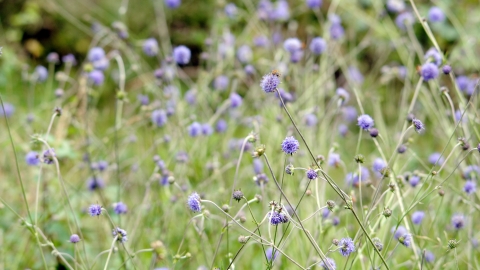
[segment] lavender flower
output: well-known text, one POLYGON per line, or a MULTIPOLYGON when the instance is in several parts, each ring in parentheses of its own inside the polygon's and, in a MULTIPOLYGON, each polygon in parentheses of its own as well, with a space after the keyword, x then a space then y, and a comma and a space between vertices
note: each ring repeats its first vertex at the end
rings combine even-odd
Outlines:
POLYGON ((202 125, 200 123, 196 122, 193 122, 188 128, 189 135, 192 137, 196 137, 200 135, 201 135, 202 131, 202 125))
POLYGON ((126 214, 128 210, 128 207, 122 202, 118 202, 113 205, 114 211, 115 213, 119 215, 122 214, 126 214))
POLYGON ((435 152, 431 154, 428 159, 429 163, 433 165, 437 164, 441 166, 445 161, 445 160, 441 155, 441 153, 435 152))
POLYGON ((224 9, 226 15, 230 18, 235 18, 237 14, 237 7, 234 3, 230 3, 226 5, 224 9))
POLYGON ((255 66, 250 65, 246 65, 244 68, 245 73, 248 75, 254 75, 256 72, 255 68, 253 67, 255 66))
POLYGON ((463 214, 454 214, 451 219, 451 223, 453 227, 457 230, 462 229, 464 226, 465 222, 465 218, 463 214))
POLYGON ((210 124, 206 123, 202 124, 202 135, 209 136, 213 134, 213 129, 210 124))
POLYGON ((103 48, 98 47, 94 47, 89 50, 87 57, 90 62, 94 62, 102 59, 105 58, 105 52, 103 49, 103 48))
POLYGON ((274 248, 270 247, 265 251, 268 262, 269 261, 275 260, 280 254, 276 248, 274 253, 273 250, 273 249, 274 248))
POLYGON ((146 55, 151 57, 157 55, 159 50, 158 43, 156 39, 154 38, 150 38, 146 40, 145 40, 143 44, 143 50, 146 55))
POLYGON ((413 224, 418 225, 422 222, 425 216, 425 213, 422 211, 418 211, 414 212, 411 216, 411 219, 413 223, 413 224))
POLYGON ((261 160, 262 159, 256 158, 254 159, 253 160, 253 167, 255 174, 260 174, 263 170, 263 164, 261 160))
POLYGON ((326 270, 336 270, 336 265, 335 261, 331 258, 326 257, 326 260, 319 263, 318 265, 321 269, 326 270))
POLYGON ((43 162, 47 164, 52 164, 54 163, 54 159, 56 156, 55 152, 53 148, 51 148, 46 150, 45 150, 43 154, 43 162))
POLYGON ((43 82, 47 80, 48 76, 48 70, 43 66, 36 66, 34 73, 38 82, 43 82))
POLYGON ((412 120, 412 124, 414 127, 416 132, 418 133, 422 133, 425 129, 424 125, 423 124, 420 120, 416 119, 414 119, 412 120))
POLYGON ((465 182, 464 189, 463 189, 467 194, 471 194, 475 193, 476 189, 476 183, 473 181, 469 180, 465 182))
POLYGON ((403 12, 396 17, 395 22, 398 28, 405 31, 407 28, 407 26, 409 26, 413 24, 415 20, 414 16, 409 12, 403 12))
POLYGON ((8 118, 12 116, 15 110, 15 108, 12 104, 5 102, 4 102, 2 107, 0 103, 0 116, 6 116, 8 118))
POLYGON ((180 65, 185 65, 189 63, 191 57, 191 53, 190 49, 183 45, 181 45, 179 46, 174 48, 173 53, 173 57, 176 63, 180 65))
POLYGON ((163 127, 167 122, 167 114, 164 110, 158 109, 160 110, 154 110, 151 115, 151 119, 152 123, 158 127, 163 127))
POLYGON ((411 176, 409 179, 409 183, 412 187, 416 187, 419 183, 421 179, 419 176, 415 175, 411 176))
POLYGON ((99 205, 94 204, 89 207, 89 214, 92 216, 100 216, 102 212, 102 207, 99 205))
POLYGON ((428 81, 437 78, 439 73, 438 68, 435 64, 429 63, 425 63, 421 68, 421 76, 422 76, 424 81, 428 81))
POLYGON ((328 165, 334 167, 338 167, 341 163, 340 155, 336 153, 330 153, 328 159, 328 165))
POLYGON ((357 120, 357 110, 355 109, 356 108, 351 106, 347 106, 343 108, 342 107, 342 111, 343 119, 348 122, 352 122, 356 120, 357 120))
POLYGON ((445 15, 442 10, 438 7, 434 6, 435 7, 431 7, 428 13, 428 17, 430 21, 434 23, 443 22, 445 19, 445 15))
POLYGON ((231 108, 236 108, 242 105, 242 97, 238 94, 234 92, 233 91, 230 95, 230 103, 231 108))
POLYGON ((358 126, 364 130, 368 130, 368 129, 373 127, 374 125, 374 121, 369 115, 365 114, 360 116, 359 116, 357 120, 358 122, 358 126))
POLYGON ((348 173, 346 176, 345 181, 347 185, 357 187, 361 184, 361 182, 367 181, 370 177, 370 174, 367 168, 362 166, 361 169, 361 176, 358 172, 354 173, 348 173))
POLYGON ((386 6, 388 11, 392 12, 393 13, 397 13, 401 12, 405 10, 405 4, 404 0, 387 0, 386 6))
POLYGON ((306 3, 308 7, 312 9, 319 8, 320 8, 322 4, 322 0, 306 0, 306 3))
POLYGON ((268 183, 269 180, 265 173, 260 173, 258 174, 257 175, 253 177, 254 182, 259 186, 263 186, 268 183))
POLYGON ((114 229, 113 229, 112 233, 113 237, 118 237, 117 240, 122 243, 128 241, 127 231, 122 229, 118 227, 114 229))
POLYGON ((179 7, 181 4, 181 0, 165 0, 165 3, 167 7, 171 9, 175 9, 179 7))
POLYGON ((451 66, 449 65, 444 65, 442 68, 442 72, 446 75, 450 74, 452 70, 451 66))
POLYGON ((62 62, 72 65, 76 65, 76 60, 74 55, 72 54, 67 54, 62 57, 62 62))
POLYGON ((306 175, 309 180, 315 180, 318 176, 317 172, 313 169, 309 169, 306 171, 306 175))
POLYGON ((283 45, 284 49, 290 53, 293 53, 302 49, 302 45, 301 41, 297 38, 289 38, 285 40, 283 45))
POLYGON ((350 97, 349 93, 343 88, 337 88, 336 90, 336 94, 339 98, 340 100, 340 104, 342 105, 348 102, 350 97))
POLYGON ((269 39, 265 36, 256 36, 253 41, 254 45, 257 47, 268 47, 269 43, 269 39))
POLYGON ((355 251, 355 245, 352 239, 350 238, 342 238, 339 242, 338 246, 340 247, 339 250, 340 254, 345 257, 349 256, 351 253, 355 251))
POLYGON ((400 225, 400 227, 399 225, 397 229, 394 225, 394 227, 392 227, 391 232, 392 233, 394 234, 394 238, 398 240, 399 240, 399 238, 408 233, 407 229, 404 227, 400 225))
POLYGON ((464 91, 466 90, 470 82, 470 79, 468 77, 461 75, 463 76, 458 76, 456 79, 456 83, 459 90, 464 91))
MULTIPOLYGON (((324 39, 320 37, 315 37, 317 38, 313 38, 310 44, 309 48, 312 52, 315 55, 319 55, 323 53, 326 49, 327 48, 327 44, 325 40, 324 39)), ((321 0, 317 0, 320 2, 321 4, 321 0)))
POLYGON ((239 47, 237 51, 237 57, 240 62, 245 64, 246 63, 250 62, 253 56, 253 55, 252 51, 250 47, 246 45, 243 45, 239 47))
POLYGON ((201 200, 200 196, 195 192, 188 197, 187 203, 192 212, 200 212, 201 210, 201 204, 200 200, 201 200))
POLYGON ((386 162, 382 159, 380 158, 376 158, 373 163, 372 168, 372 169, 376 174, 378 178, 381 178, 382 176, 382 170, 384 170, 387 166, 386 162))
POLYGON ((57 64, 59 61, 59 57, 58 53, 54 52, 52 52, 48 54, 46 58, 47 62, 50 63, 57 64))
POLYGON ((425 261, 428 263, 433 263, 433 262, 435 259, 435 255, 431 252, 427 250, 425 252, 425 261))
POLYGON ((185 101, 190 105, 195 105, 197 100, 196 101, 196 96, 197 94, 195 89, 191 89, 187 91, 184 96, 185 101))
POLYGON ((425 53, 424 59, 428 61, 430 59, 432 59, 434 64, 439 67, 441 65, 442 61, 442 57, 440 53, 438 52, 436 48, 432 47, 425 53))
POLYGON ((219 75, 221 76, 216 77, 214 81, 213 85, 215 89, 221 91, 225 90, 228 86, 229 82, 229 78, 228 77, 224 75, 219 75))
POLYGON ((88 190, 93 191, 97 189, 100 189, 104 187, 104 184, 103 179, 97 176, 92 176, 94 177, 90 177, 87 182, 87 186, 88 190))
POLYGON ((399 242, 405 246, 406 247, 410 247, 412 239, 412 238, 411 234, 408 234, 408 233, 398 238, 399 242))
POLYGON ((342 25, 338 23, 338 24, 335 23, 331 25, 329 30, 331 38, 335 40, 337 40, 341 39, 344 35, 345 31, 342 25))
POLYGON ((363 83, 364 79, 363 75, 362 74, 358 68, 354 66, 349 66, 348 69, 348 73, 351 79, 355 82, 360 84, 363 83))
POLYGON ((281 21, 286 21, 289 19, 290 15, 289 6, 287 1, 285 0, 278 0, 277 3, 276 7, 270 15, 270 17, 272 20, 281 21))
POLYGON ((338 127, 338 131, 341 136, 344 137, 347 135, 348 131, 348 126, 347 126, 344 124, 340 124, 338 127))
POLYGON ((25 159, 26 163, 31 166, 34 166, 38 165, 40 161, 38 157, 38 153, 34 151, 31 151, 26 154, 25 159))
POLYGON ((267 93, 268 93, 276 91, 277 88, 280 83, 280 80, 278 74, 270 73, 271 74, 264 75, 264 76, 261 81, 260 85, 263 90, 267 93))
POLYGON ((292 154, 296 153, 299 148, 299 142, 292 136, 288 137, 286 137, 282 144, 281 144, 283 152, 284 152, 287 154, 294 155, 292 154))
POLYGON ((286 223, 288 222, 288 218, 284 213, 280 213, 276 211, 272 211, 274 212, 269 212, 268 216, 270 221, 270 224, 274 226, 275 226, 282 223, 286 223))
POLYGON ((217 122, 216 126, 215 128, 216 132, 221 133, 225 132, 228 126, 227 127, 227 122, 223 119, 219 119, 217 122))
POLYGON ((305 114, 304 120, 305 124, 310 127, 314 126, 318 123, 318 119, 315 114, 311 113, 306 115, 305 114))
POLYGON ((80 237, 76 234, 72 234, 70 237, 70 241, 69 239, 70 242, 75 244, 79 242, 80 241, 80 237))
POLYGON ((92 70, 88 75, 89 80, 91 81, 93 85, 98 86, 102 85, 104 81, 104 75, 102 71, 98 70, 92 70))

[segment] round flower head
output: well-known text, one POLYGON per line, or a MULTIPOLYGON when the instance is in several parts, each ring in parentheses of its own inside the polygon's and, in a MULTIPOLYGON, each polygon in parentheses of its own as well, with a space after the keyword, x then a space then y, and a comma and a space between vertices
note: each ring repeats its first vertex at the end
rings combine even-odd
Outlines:
POLYGON ((290 14, 288 2, 285 0, 278 0, 277 3, 276 7, 270 15, 270 17, 272 20, 281 21, 286 21, 290 18, 290 14))
POLYGON ((165 0, 165 3, 167 7, 171 9, 175 9, 179 7, 181 4, 181 0, 165 0))
POLYGON ((293 63, 298 63, 302 59, 304 52, 303 54, 303 50, 297 50, 290 54, 290 61, 293 63))
POLYGON ((225 132, 228 126, 227 123, 224 119, 219 119, 217 123, 216 122, 215 130, 216 132, 221 133, 225 132))
POLYGON ((309 169, 306 171, 306 175, 309 180, 313 180, 317 178, 318 176, 317 172, 313 169, 309 169))
POLYGON ((313 38, 310 44, 309 48, 312 52, 315 55, 319 55, 323 53, 326 49, 327 48, 327 44, 325 40, 324 39, 320 37, 315 37, 317 38, 313 38))
POLYGON ((462 75, 457 77, 456 78, 456 83, 459 90, 464 91, 466 90, 470 82, 470 79, 467 77, 462 75))
POLYGON ((411 216, 411 219, 413 224, 418 225, 422 222, 425 216, 425 213, 422 211, 418 211, 414 212, 411 216))
POLYGON ((76 65, 76 60, 74 55, 72 54, 67 54, 62 57, 62 62, 67 63, 71 65, 76 65))
POLYGON ((202 134, 202 125, 200 123, 196 122, 193 122, 188 128, 189 135, 192 137, 196 137, 202 134))
POLYGON ((80 237, 76 234, 72 234, 70 237, 70 240, 68 240, 72 243, 74 243, 74 244, 79 242, 80 241, 80 237))
POLYGON ((422 76, 424 81, 428 81, 436 78, 437 77, 439 73, 438 68, 435 64, 431 63, 425 63, 421 68, 421 76, 422 76))
POLYGON ((122 214, 126 214, 128 210, 128 207, 122 202, 118 202, 113 205, 114 211, 115 213, 119 215, 122 214))
POLYGON ((185 101, 190 105, 195 105, 197 102, 197 94, 195 89, 191 89, 187 91, 184 96, 185 101))
POLYGON ((94 204, 89 207, 89 214, 92 216, 100 216, 102 212, 102 207, 99 205, 94 204))
POLYGON ((286 137, 282 143, 282 150, 287 154, 294 155, 292 154, 296 153, 299 148, 299 142, 292 136, 288 136, 290 137, 286 137))
POLYGON ((473 181, 469 180, 465 182, 464 189, 463 189, 467 194, 471 194, 475 193, 476 189, 476 183, 473 181))
POLYGON ((189 207, 191 211, 196 212, 200 212, 201 210, 201 204, 200 200, 201 200, 200 196, 195 192, 189 196, 187 201, 188 207, 189 207))
POLYGON ((43 66, 37 66, 35 69, 34 73, 38 82, 43 82, 47 80, 48 76, 48 70, 43 66))
POLYGON ((440 53, 438 52, 436 48, 432 47, 425 53, 424 59, 427 60, 431 59, 435 65, 440 66, 442 62, 442 57, 440 53))
POLYGON ((263 169, 263 164, 261 160, 262 159, 256 158, 254 159, 253 160, 253 167, 255 174, 259 174, 262 173, 263 169))
POLYGON ((387 0, 386 6, 388 11, 392 12, 393 13, 398 13, 404 10, 405 10, 405 4, 404 0, 387 0))
POLYGON ((445 160, 441 155, 441 153, 435 152, 429 156, 428 160, 431 165, 435 165, 436 164, 441 166, 444 162, 445 160))
POLYGON ((395 22, 398 28, 405 31, 407 28, 407 26, 411 25, 414 23, 415 19, 411 12, 403 12, 396 17, 395 22))
POLYGON ((226 5, 224 9, 226 15, 230 18, 235 18, 237 14, 237 7, 234 3, 230 3, 226 5))
POLYGON ((46 58, 47 62, 50 63, 57 64, 59 61, 59 57, 58 53, 54 52, 52 52, 48 54, 46 58))
POLYGON ((276 91, 277 88, 280 83, 280 81, 279 74, 277 73, 272 72, 272 73, 263 76, 263 77, 260 84, 261 88, 267 93, 273 92, 276 91))
POLYGON ((358 68, 354 66, 349 66, 348 69, 348 73, 351 79, 355 82, 360 84, 363 83, 364 79, 363 75, 362 74, 358 68))
POLYGON ((275 260, 279 255, 280 253, 276 248, 274 253, 273 251, 273 249, 274 248, 270 247, 265 251, 268 262, 269 261, 275 260))
POLYGON ((442 68, 442 72, 446 75, 450 74, 452 70, 451 66, 449 65, 444 65, 442 68))
POLYGON ((301 41, 297 38, 289 38, 285 40, 283 45, 284 49, 290 53, 293 53, 302 49, 302 45, 301 41))
POLYGON ((206 123, 202 124, 202 133, 203 135, 208 136, 212 134, 213 134, 213 129, 210 124, 206 123))
POLYGON ((38 153, 34 151, 31 151, 26 154, 25 159, 26 163, 31 166, 34 166, 38 165, 40 161, 38 157, 38 153))
POLYGON ((122 229, 118 227, 114 229, 113 228, 112 235, 114 237, 118 237, 117 240, 118 241, 123 243, 127 241, 128 241, 127 231, 122 229))
POLYGON ((338 247, 339 245, 339 251, 342 255, 343 256, 348 256, 353 252, 355 251, 355 245, 352 239, 350 238, 342 238, 339 242, 338 247))
POLYGON ((395 226, 393 228, 392 226, 391 233, 394 233, 394 238, 397 239, 397 240, 408 232, 405 227, 401 226, 398 226, 397 230, 395 226))
POLYGON ((93 62, 92 63, 93 66, 95 70, 102 71, 106 70, 109 66, 109 60, 105 57, 97 61, 93 62))
POLYGON ((376 158, 373 163, 372 168, 374 172, 379 173, 379 176, 381 176, 381 171, 387 167, 387 165, 385 161, 381 158, 376 158))
POLYGON ((399 242, 405 246, 406 247, 410 247, 412 239, 412 238, 411 234, 408 234, 408 233, 398 238, 399 242))
POLYGON ((419 183, 421 179, 420 178, 419 176, 415 175, 411 176, 409 179, 409 183, 412 187, 416 187, 419 183))
POLYGON ((431 263, 434 262, 435 258, 435 255, 431 252, 427 250, 425 252, 425 260, 427 263, 431 263))
POLYGON ((94 47, 89 50, 88 55, 87 57, 90 62, 94 62, 103 59, 105 56, 105 52, 103 49, 103 48, 98 47, 94 47))
POLYGON ((248 75, 254 75, 256 72, 255 68, 253 67, 255 66, 250 65, 246 65, 244 68, 245 73, 248 75))
POLYGON ((269 180, 265 173, 260 173, 258 174, 257 175, 253 177, 254 182, 259 186, 263 186, 269 182, 269 180))
POLYGON ((56 157, 56 156, 55 152, 53 148, 52 148, 44 151, 43 156, 43 162, 47 164, 53 164, 54 162, 54 157, 56 157))
POLYGON ((103 188, 104 187, 104 183, 102 179, 101 178, 97 176, 92 176, 94 177, 90 177, 87 182, 87 186, 88 190, 92 191, 103 188))
POLYGON ((331 38, 335 40, 341 39, 344 35, 345 31, 343 27, 340 23, 335 23, 331 25, 329 30, 331 38))
POLYGON ((304 120, 306 125, 310 127, 314 126, 318 123, 318 119, 316 115, 312 113, 310 114, 305 115, 304 120))
POLYGON ((91 81, 94 86, 99 86, 103 84, 104 80, 104 75, 102 71, 98 70, 92 70, 88 75, 89 80, 91 81))
POLYGON ((328 158, 328 165, 333 167, 337 167, 339 166, 341 162, 340 155, 336 153, 330 153, 329 157, 328 158))
POLYGON ((355 109, 356 108, 351 106, 347 106, 343 108, 342 109, 342 115, 344 120, 348 122, 352 122, 356 120, 357 120, 357 110, 355 109))
POLYGON ((159 110, 152 111, 151 118, 152 123, 158 127, 161 127, 165 125, 167 121, 167 113, 163 110, 159 109, 159 110))
POLYGON ((101 160, 97 162, 97 165, 95 169, 96 169, 100 171, 105 171, 108 167, 108 162, 104 160, 101 160))
POLYGON ((320 8, 322 4, 322 0, 306 0, 306 3, 308 7, 312 9, 319 8, 320 8))
POLYGON ((146 55, 151 57, 157 55, 159 50, 158 43, 156 39, 154 38, 150 38, 146 40, 145 40, 143 44, 143 50, 146 55))
POLYGON ((0 103, 0 116, 6 116, 8 118, 13 115, 14 111, 15 111, 15 107, 12 104, 5 102, 3 103, 3 107, 0 103))
POLYGON ((237 57, 240 62, 245 64, 251 61, 253 55, 252 51, 250 47, 246 45, 242 45, 244 46, 239 47, 237 51, 237 57))
POLYGON ((442 10, 438 7, 434 6, 435 7, 431 7, 428 13, 429 22, 430 21, 435 23, 438 22, 443 22, 445 19, 445 15, 442 10))
POLYGON ((277 212, 278 211, 274 211, 269 213, 268 217, 269 215, 270 223, 271 225, 275 226, 279 224, 288 222, 288 218, 285 214, 277 212))
POLYGON ((365 114, 363 115, 362 115, 357 118, 358 124, 358 126, 364 130, 367 130, 373 127, 374 125, 374 121, 369 115, 365 114))
POLYGON ((183 45, 180 45, 182 46, 175 47, 173 51, 173 57, 176 63, 180 65, 185 65, 189 63, 191 57, 191 53, 190 49, 183 45))
POLYGON ((326 259, 325 261, 321 261, 318 265, 321 269, 326 270, 336 270, 336 264, 334 260, 330 258, 326 257, 326 259))
POLYGON ((226 90, 229 84, 229 79, 228 77, 224 75, 219 75, 221 76, 216 77, 213 83, 214 88, 217 90, 221 91, 226 90))
POLYGON ((338 131, 341 136, 344 137, 347 135, 348 131, 348 126, 344 124, 340 124, 338 127, 338 131))
POLYGON ((349 100, 350 95, 349 94, 344 88, 337 88, 336 90, 336 94, 339 98, 340 100, 340 104, 342 105, 348 102, 349 100))
POLYGON ((253 41, 254 45, 257 47, 267 47, 269 45, 269 41, 268 37, 264 36, 256 36, 253 41))
POLYGON ((414 127, 416 132, 418 133, 422 133, 425 129, 424 125, 423 124, 420 120, 416 119, 414 119, 412 120, 412 124, 414 127))

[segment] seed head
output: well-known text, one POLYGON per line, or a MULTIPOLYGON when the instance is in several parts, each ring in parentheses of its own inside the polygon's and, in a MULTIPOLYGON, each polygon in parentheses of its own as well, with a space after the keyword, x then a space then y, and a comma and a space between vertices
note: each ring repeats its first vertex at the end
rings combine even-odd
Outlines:
POLYGON ((242 191, 240 190, 235 190, 233 193, 232 197, 234 197, 232 198, 238 202, 244 197, 244 195, 242 191))

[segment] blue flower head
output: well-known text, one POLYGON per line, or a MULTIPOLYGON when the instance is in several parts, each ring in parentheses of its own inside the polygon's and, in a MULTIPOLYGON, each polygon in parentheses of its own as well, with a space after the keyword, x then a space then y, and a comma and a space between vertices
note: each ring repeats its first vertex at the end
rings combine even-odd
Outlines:
POLYGON ((114 211, 115 213, 119 215, 122 214, 126 214, 128 211, 128 207, 122 202, 118 202, 113 205, 114 211))
POLYGON ((40 161, 38 157, 38 153, 34 151, 31 151, 26 154, 25 159, 26 163, 31 166, 34 166, 38 165, 40 161))
POLYGON ((164 0, 167 7, 171 9, 174 9, 178 8, 181 4, 181 0, 164 0))
POLYGON ((157 55, 159 50, 158 43, 156 39, 154 38, 150 38, 146 40, 145 40, 143 44, 143 50, 146 55, 151 57, 157 55))
POLYGON ((421 68, 421 72, 420 70, 421 76, 422 76, 424 81, 429 81, 438 77, 439 73, 438 67, 435 64, 431 63, 425 63, 421 68))
POLYGON ((414 127, 416 132, 418 133, 422 133, 425 129, 424 124, 418 119, 414 119, 412 120, 412 124, 414 127))
POLYGON ((74 243, 74 244, 79 242, 80 241, 80 237, 76 234, 72 234, 70 237, 70 240, 68 240, 72 243, 74 243))
POLYGON ((285 40, 283 45, 284 49, 290 53, 293 53, 302 49, 302 45, 301 41, 297 38, 289 38, 285 40))
POLYGON ((193 122, 188 128, 188 132, 191 137, 196 137, 202 134, 202 125, 199 123, 197 122, 193 122))
POLYGON ((353 252, 355 251, 355 245, 352 239, 350 238, 342 238, 339 242, 338 247, 339 245, 339 251, 342 255, 343 256, 347 257, 348 256, 353 252))
POLYGON ((299 142, 292 136, 288 136, 290 137, 286 137, 282 143, 282 150, 287 154, 294 155, 292 154, 296 153, 299 148, 299 142))
POLYGON ((327 48, 327 44, 325 40, 323 38, 319 37, 314 37, 316 38, 313 38, 310 44, 309 48, 312 52, 315 55, 319 55, 323 53, 327 48))
MULTIPOLYGON (((176 63, 180 65, 185 65, 189 63, 191 56, 191 52, 189 48, 183 45, 181 45, 179 46, 174 48, 173 53, 173 57, 176 63)), ((165 0, 167 1, 169 0, 165 0)))
POLYGON ((38 66, 35 68, 35 72, 34 72, 38 82, 43 82, 47 80, 48 76, 48 70, 43 66, 38 66))
POLYGON ((320 262, 318 265, 321 269, 326 270, 336 270, 336 265, 335 261, 331 258, 329 258, 327 257, 325 261, 320 262))
POLYGON ((243 101, 242 97, 238 94, 234 92, 233 91, 230 95, 230 104, 232 108, 236 108, 242 105, 242 101, 243 101))
POLYGON ((475 193, 476 189, 476 183, 473 181, 469 180, 465 182, 464 189, 463 189, 467 194, 471 194, 475 193))
POLYGON ((359 116, 357 120, 358 122, 358 126, 364 130, 367 130, 373 127, 374 125, 374 121, 369 115, 365 114, 360 116, 359 116))
POLYGON ((117 240, 118 241, 122 243, 128 241, 127 231, 122 229, 118 227, 114 229, 113 228, 112 235, 114 237, 118 237, 117 240))
POLYGON ((201 200, 200 196, 195 192, 188 197, 187 203, 190 209, 194 212, 200 212, 201 210, 201 204, 200 200, 201 200))
POLYGON ((425 216, 425 213, 422 211, 418 211, 414 212, 411 216, 411 219, 413 224, 418 225, 422 222, 425 216))
POLYGON ((92 216, 100 216, 102 212, 102 207, 99 205, 94 204, 89 207, 89 214, 92 216))
POLYGON ((308 7, 312 9, 319 8, 320 8, 322 4, 322 0, 306 0, 306 3, 308 7))
POLYGON ((411 12, 403 12, 396 17, 395 22, 398 28, 405 31, 407 28, 407 26, 411 26, 414 23, 415 19, 415 18, 411 12))
POLYGON ((306 175, 309 180, 315 180, 318 176, 317 172, 313 169, 309 169, 306 171, 306 175))
POLYGON ((223 91, 223 90, 227 89, 227 88, 229 84, 229 79, 228 77, 224 75, 219 75, 221 76, 216 77, 213 83, 215 90, 223 91))
POLYGON ((445 15, 441 9, 441 8, 434 6, 435 7, 431 7, 428 13, 429 22, 430 21, 434 23, 441 22, 443 22, 445 19, 445 15))
POLYGON ((158 127, 163 127, 167 122, 167 114, 164 110, 158 109, 160 110, 154 110, 151 115, 151 120, 154 125, 158 127))
POLYGON ((280 82, 279 74, 275 72, 273 72, 271 73, 263 76, 263 77, 260 83, 261 88, 267 93, 273 92, 276 91, 277 87, 279 86, 280 82))
POLYGON ((94 62, 103 59, 105 56, 105 52, 103 49, 103 48, 98 47, 94 47, 89 50, 87 57, 90 62, 94 62))
POLYGON ((459 230, 463 228, 465 224, 465 218, 463 214, 454 214, 451 219, 451 223, 454 228, 454 229, 459 230))

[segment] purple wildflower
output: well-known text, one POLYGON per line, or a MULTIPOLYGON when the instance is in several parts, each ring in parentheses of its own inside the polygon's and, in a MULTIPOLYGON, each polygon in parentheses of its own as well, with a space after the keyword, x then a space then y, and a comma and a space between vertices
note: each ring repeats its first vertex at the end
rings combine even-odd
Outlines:
POLYGON ((296 153, 299 148, 299 142, 292 136, 288 137, 286 137, 281 146, 282 146, 282 150, 287 154, 294 155, 292 154, 296 153))
POLYGON ((53 148, 51 148, 46 150, 45 150, 43 154, 43 162, 47 164, 52 164, 54 163, 54 159, 56 156, 55 152, 53 148))
POLYGON ((183 45, 181 45, 179 46, 174 48, 173 53, 173 57, 176 63, 180 65, 185 65, 189 63, 191 57, 191 53, 190 49, 183 45))
POLYGON ((409 26, 413 24, 415 20, 415 18, 411 13, 407 11, 400 14, 396 17, 395 22, 398 28, 405 31, 407 28, 407 26, 409 26))
POLYGON ((425 129, 424 125, 420 120, 415 118, 415 119, 412 120, 412 124, 414 127, 416 132, 418 133, 422 133, 425 129))
POLYGON ((475 193, 476 189, 476 183, 474 181, 470 180, 469 180, 465 182, 464 188, 463 190, 468 194, 470 194, 475 193))
POLYGON ((181 0, 165 0, 165 3, 167 7, 171 9, 175 9, 179 7, 181 4, 181 0))
POLYGON ((421 68, 421 76, 422 76, 424 81, 428 81, 437 78, 439 73, 438 68, 435 64, 431 63, 425 63, 421 68))
POLYGON ((103 179, 97 176, 92 176, 94 177, 90 177, 87 182, 87 187, 90 191, 94 191, 94 190, 103 188, 104 187, 104 183, 103 179))
POLYGON ((230 100, 231 106, 232 108, 236 108, 242 105, 242 97, 238 94, 234 92, 233 91, 230 95, 230 100))
POLYGON ((167 114, 164 110, 158 109, 160 110, 154 110, 151 115, 151 119, 152 123, 158 127, 162 127, 166 124, 167 120, 167 114))
POLYGON ((5 102, 4 102, 2 107, 0 103, 0 116, 6 116, 8 118, 12 116, 15 110, 15 108, 12 104, 5 102))
POLYGON ((340 254, 345 257, 349 256, 351 253, 355 251, 355 245, 352 239, 350 238, 342 238, 339 242, 338 246, 340 247, 339 250, 340 254))
POLYGON ((264 75, 264 76, 261 81, 260 85, 263 90, 267 93, 273 92, 276 91, 277 88, 280 83, 280 80, 278 74, 277 74, 269 73, 271 74, 264 75))
POLYGON ((76 234, 72 234, 70 237, 70 240, 68 240, 72 243, 74 243, 74 244, 79 242, 80 241, 80 237, 76 234))
POLYGON ((428 17, 430 21, 435 23, 439 22, 443 22, 445 19, 445 15, 442 10, 438 7, 434 6, 435 7, 431 7, 428 13, 428 17))
POLYGON ((104 81, 104 75, 102 71, 98 70, 92 70, 88 75, 89 80, 91 81, 93 85, 98 86, 102 85, 104 81))
POLYGON ((226 5, 224 9, 225 14, 230 18, 235 18, 237 14, 237 7, 234 3, 230 3, 226 5))
POLYGON ((227 128, 227 122, 223 119, 219 119, 216 124, 215 128, 216 132, 221 133, 225 132, 227 128))
POLYGON ((216 77, 213 83, 214 88, 217 90, 221 91, 226 90, 229 84, 229 79, 228 77, 224 75, 219 75, 221 76, 216 77))
POLYGON ((421 179, 420 176, 416 175, 414 175, 409 178, 409 183, 412 187, 416 187, 419 183, 421 179))
POLYGON ((196 137, 200 135, 201 135, 202 131, 202 125, 200 123, 196 122, 193 122, 188 128, 189 135, 192 137, 196 137))
POLYGON ((240 62, 245 64, 251 61, 253 55, 252 51, 250 47, 246 45, 243 45, 239 47, 237 51, 237 57, 240 62))
POLYGON ((26 154, 25 159, 26 163, 31 166, 34 166, 38 165, 40 161, 38 157, 38 153, 34 151, 31 151, 26 154))
POLYGON ((43 66, 37 66, 35 69, 34 73, 38 82, 43 82, 47 80, 48 76, 48 70, 43 66))
POLYGON ((318 119, 316 115, 312 113, 305 115, 304 120, 306 125, 310 127, 314 126, 318 123, 318 119))
POLYGON ((306 171, 306 175, 309 180, 315 180, 318 176, 317 172, 313 169, 309 169, 306 171))
POLYGON ((308 7, 312 9, 319 8, 320 8, 322 4, 322 0, 306 0, 306 3, 308 7))
POLYGON ((364 130, 368 130, 368 129, 373 127, 374 125, 374 121, 369 115, 365 114, 360 116, 359 116, 357 120, 358 122, 358 126, 364 130))
POLYGON ((328 159, 328 165, 333 167, 337 167, 339 166, 341 162, 340 155, 336 153, 330 153, 328 159))
POLYGON ((318 265, 321 269, 326 270, 336 270, 336 265, 335 261, 331 258, 326 257, 326 260, 319 263, 318 265))
POLYGON ((312 52, 315 55, 319 55, 323 53, 327 48, 327 44, 325 40, 324 39, 320 37, 315 37, 317 38, 313 38, 310 44, 309 48, 312 52))
POLYGON ((103 48, 98 47, 94 47, 89 50, 87 57, 90 62, 94 62, 103 59, 105 56, 105 52, 103 49, 103 48))
POLYGON ((453 227, 457 230, 462 229, 464 226, 465 222, 465 218, 463 214, 454 214, 451 219, 451 223, 453 227))
POLYGON ((122 229, 118 227, 112 230, 112 236, 114 237, 118 237, 117 240, 118 241, 122 243, 128 241, 127 231, 122 229))
POLYGON ((143 50, 146 55, 151 57, 157 55, 159 50, 158 43, 156 39, 154 38, 150 38, 146 40, 145 40, 143 44, 143 50))
POLYGON ((194 212, 200 212, 201 210, 201 204, 200 200, 201 200, 200 196, 195 192, 188 197, 187 203, 190 209, 194 212))
POLYGON ((445 161, 445 160, 441 155, 441 153, 435 152, 429 156, 428 160, 430 164, 434 165, 436 164, 441 166, 445 161))
POLYGON ((414 212, 411 216, 411 219, 413 224, 418 225, 422 222, 425 216, 425 213, 422 211, 418 211, 414 212))
POLYGON ((277 252, 279 251, 275 249, 275 252, 273 252, 273 247, 269 247, 265 252, 266 254, 267 260, 270 261, 274 260, 279 256, 280 252, 277 252), (273 253, 273 257, 272 258, 272 253, 273 253))
POLYGON ((100 205, 94 204, 89 207, 89 214, 92 216, 100 216, 102 212, 102 207, 100 205))
POLYGON ((114 211, 115 213, 119 215, 122 214, 126 214, 128 210, 128 207, 122 202, 118 202, 113 205, 114 211))

